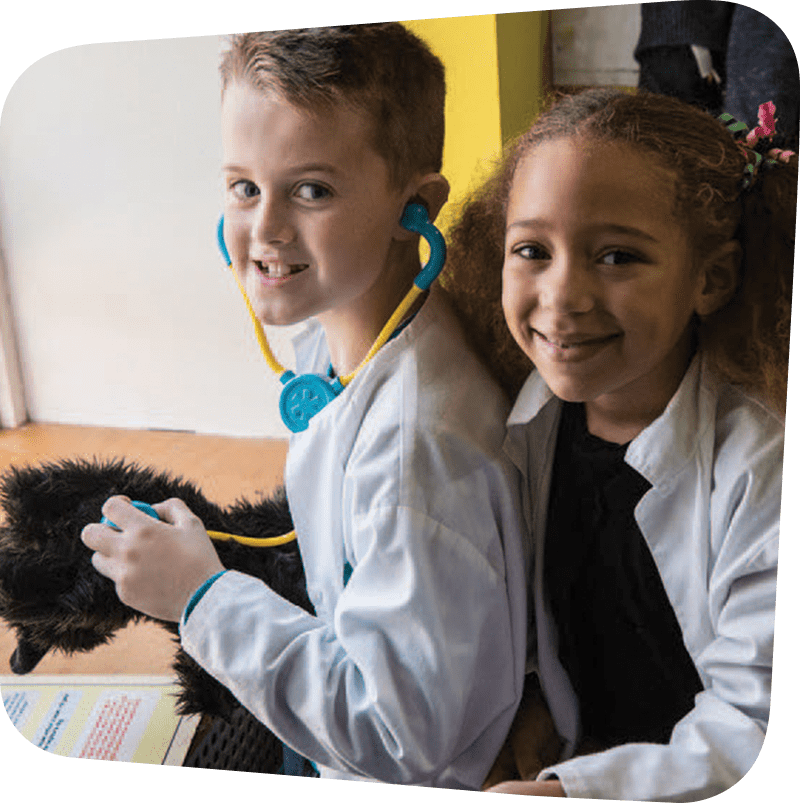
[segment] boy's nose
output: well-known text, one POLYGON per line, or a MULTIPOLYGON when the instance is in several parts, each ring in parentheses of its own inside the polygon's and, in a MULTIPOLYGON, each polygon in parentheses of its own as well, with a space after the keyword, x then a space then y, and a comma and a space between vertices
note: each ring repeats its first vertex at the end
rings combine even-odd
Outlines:
POLYGON ((269 199, 264 195, 253 220, 251 236, 254 242, 265 244, 280 244, 290 242, 295 236, 284 204, 278 199, 269 199))
POLYGON ((541 306, 560 313, 579 313, 591 311, 595 302, 595 289, 592 271, 579 259, 565 258, 553 263, 542 275, 539 297, 539 302, 541 306))

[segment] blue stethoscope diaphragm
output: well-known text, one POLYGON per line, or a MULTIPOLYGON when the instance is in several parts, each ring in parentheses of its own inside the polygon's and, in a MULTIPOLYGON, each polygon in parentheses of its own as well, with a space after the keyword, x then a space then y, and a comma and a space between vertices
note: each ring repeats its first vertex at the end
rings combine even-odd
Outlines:
MULTIPOLYGON (((403 227, 422 236, 428 243, 430 250, 429 258, 416 277, 409 292, 387 322, 377 339, 360 365, 347 376, 331 378, 316 374, 305 374, 297 375, 279 364, 270 350, 260 323, 257 318, 244 289, 234 270, 234 275, 250 314, 262 352, 269 366, 279 377, 284 386, 279 401, 279 412, 284 423, 291 432, 296 433, 304 431, 313 417, 338 396, 354 377, 392 336, 413 304, 421 294, 429 289, 442 270, 446 256, 446 246, 442 233, 431 223, 425 206, 410 202, 406 207, 400 222, 403 227)), ((227 265, 233 270, 232 262, 224 240, 224 217, 220 217, 217 229, 218 246, 227 265)))
MULTIPOLYGON (((146 503, 139 501, 132 501, 131 505, 141 511, 153 518, 159 521, 159 517, 153 507, 146 503)), ((100 523, 110 527, 115 530, 119 530, 120 528, 105 516, 103 516, 100 523)))
POLYGON ((308 426, 310 419, 337 397, 344 387, 338 378, 330 379, 321 375, 313 374, 294 375, 292 371, 287 371, 280 379, 286 382, 279 399, 279 411, 284 424, 293 432, 303 432, 308 426))

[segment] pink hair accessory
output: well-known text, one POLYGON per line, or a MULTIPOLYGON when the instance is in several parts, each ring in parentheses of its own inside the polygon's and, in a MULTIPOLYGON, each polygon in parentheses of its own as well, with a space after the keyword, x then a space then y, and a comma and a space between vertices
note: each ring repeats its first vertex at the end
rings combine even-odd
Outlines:
MULTIPOLYGON (((780 162, 787 163, 795 152, 778 148, 773 148, 766 153, 766 158, 759 152, 754 149, 761 138, 770 140, 775 133, 775 105, 771 100, 759 105, 758 116, 758 126, 745 135, 744 142, 736 138, 735 142, 747 161, 740 189, 746 190, 752 186, 757 174, 757 170, 762 163, 767 167, 771 167, 780 162)), ((738 134, 747 130, 746 124, 737 120, 728 113, 724 113, 719 116, 719 120, 725 124, 727 129, 734 137, 738 134)))
POLYGON ((745 140, 747 145, 752 149, 761 137, 767 138, 773 136, 775 132, 775 106, 772 100, 759 105, 758 116, 758 126, 750 131, 747 135, 745 140))
POLYGON ((794 151, 788 150, 783 150, 775 148, 767 152, 767 156, 773 159, 778 160, 784 163, 788 163, 790 157, 796 155, 794 151))

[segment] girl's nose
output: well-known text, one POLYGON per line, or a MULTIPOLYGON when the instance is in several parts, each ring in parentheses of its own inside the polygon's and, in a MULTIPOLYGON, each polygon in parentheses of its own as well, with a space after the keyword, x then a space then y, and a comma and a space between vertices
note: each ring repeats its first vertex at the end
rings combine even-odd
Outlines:
POLYGON ((595 288, 591 271, 579 258, 569 257, 554 261, 540 278, 539 302, 541 306, 556 312, 564 314, 589 312, 595 304, 595 288))
POLYGON ((251 236, 254 243, 266 245, 284 244, 290 242, 294 237, 294 232, 290 222, 286 205, 279 199, 270 199, 264 194, 254 217, 252 227, 251 236))

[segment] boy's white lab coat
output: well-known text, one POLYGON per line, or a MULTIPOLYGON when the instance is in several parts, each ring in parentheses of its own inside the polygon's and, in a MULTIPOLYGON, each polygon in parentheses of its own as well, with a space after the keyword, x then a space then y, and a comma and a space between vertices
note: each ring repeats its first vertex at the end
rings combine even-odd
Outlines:
MULTIPOLYGON (((521 695, 525 648, 525 590, 519 475, 502 452, 508 403, 468 349, 455 318, 439 292, 433 291, 412 323, 384 347, 337 399, 311 420, 309 429, 292 437, 285 480, 316 617, 294 607, 257 580, 229 571, 213 584, 181 628, 182 646, 287 744, 316 763, 324 777, 369 778, 391 782, 475 789, 480 786, 503 742, 521 695), (353 573, 344 587, 345 560, 353 573)), ((321 328, 311 325, 296 343, 299 370, 326 373, 330 361, 321 328)))
MULTIPOLYGON (((737 782, 754 763, 763 743, 770 705, 776 576, 784 430, 779 418, 738 389, 716 383, 697 356, 664 413, 631 442, 625 460, 653 485, 635 508, 635 518, 650 549, 705 690, 696 696, 694 709, 676 724, 669 744, 627 744, 599 753, 566 760, 540 774, 541 779, 557 775, 569 796, 637 800, 699 800, 716 794, 737 782)), ((573 746, 579 734, 574 694, 557 659, 557 645, 543 593, 542 560, 550 478, 561 405, 536 372, 527 381, 510 416, 507 451, 529 477, 528 510, 533 536, 534 567, 533 600, 538 631, 538 666, 557 726, 573 746)))

